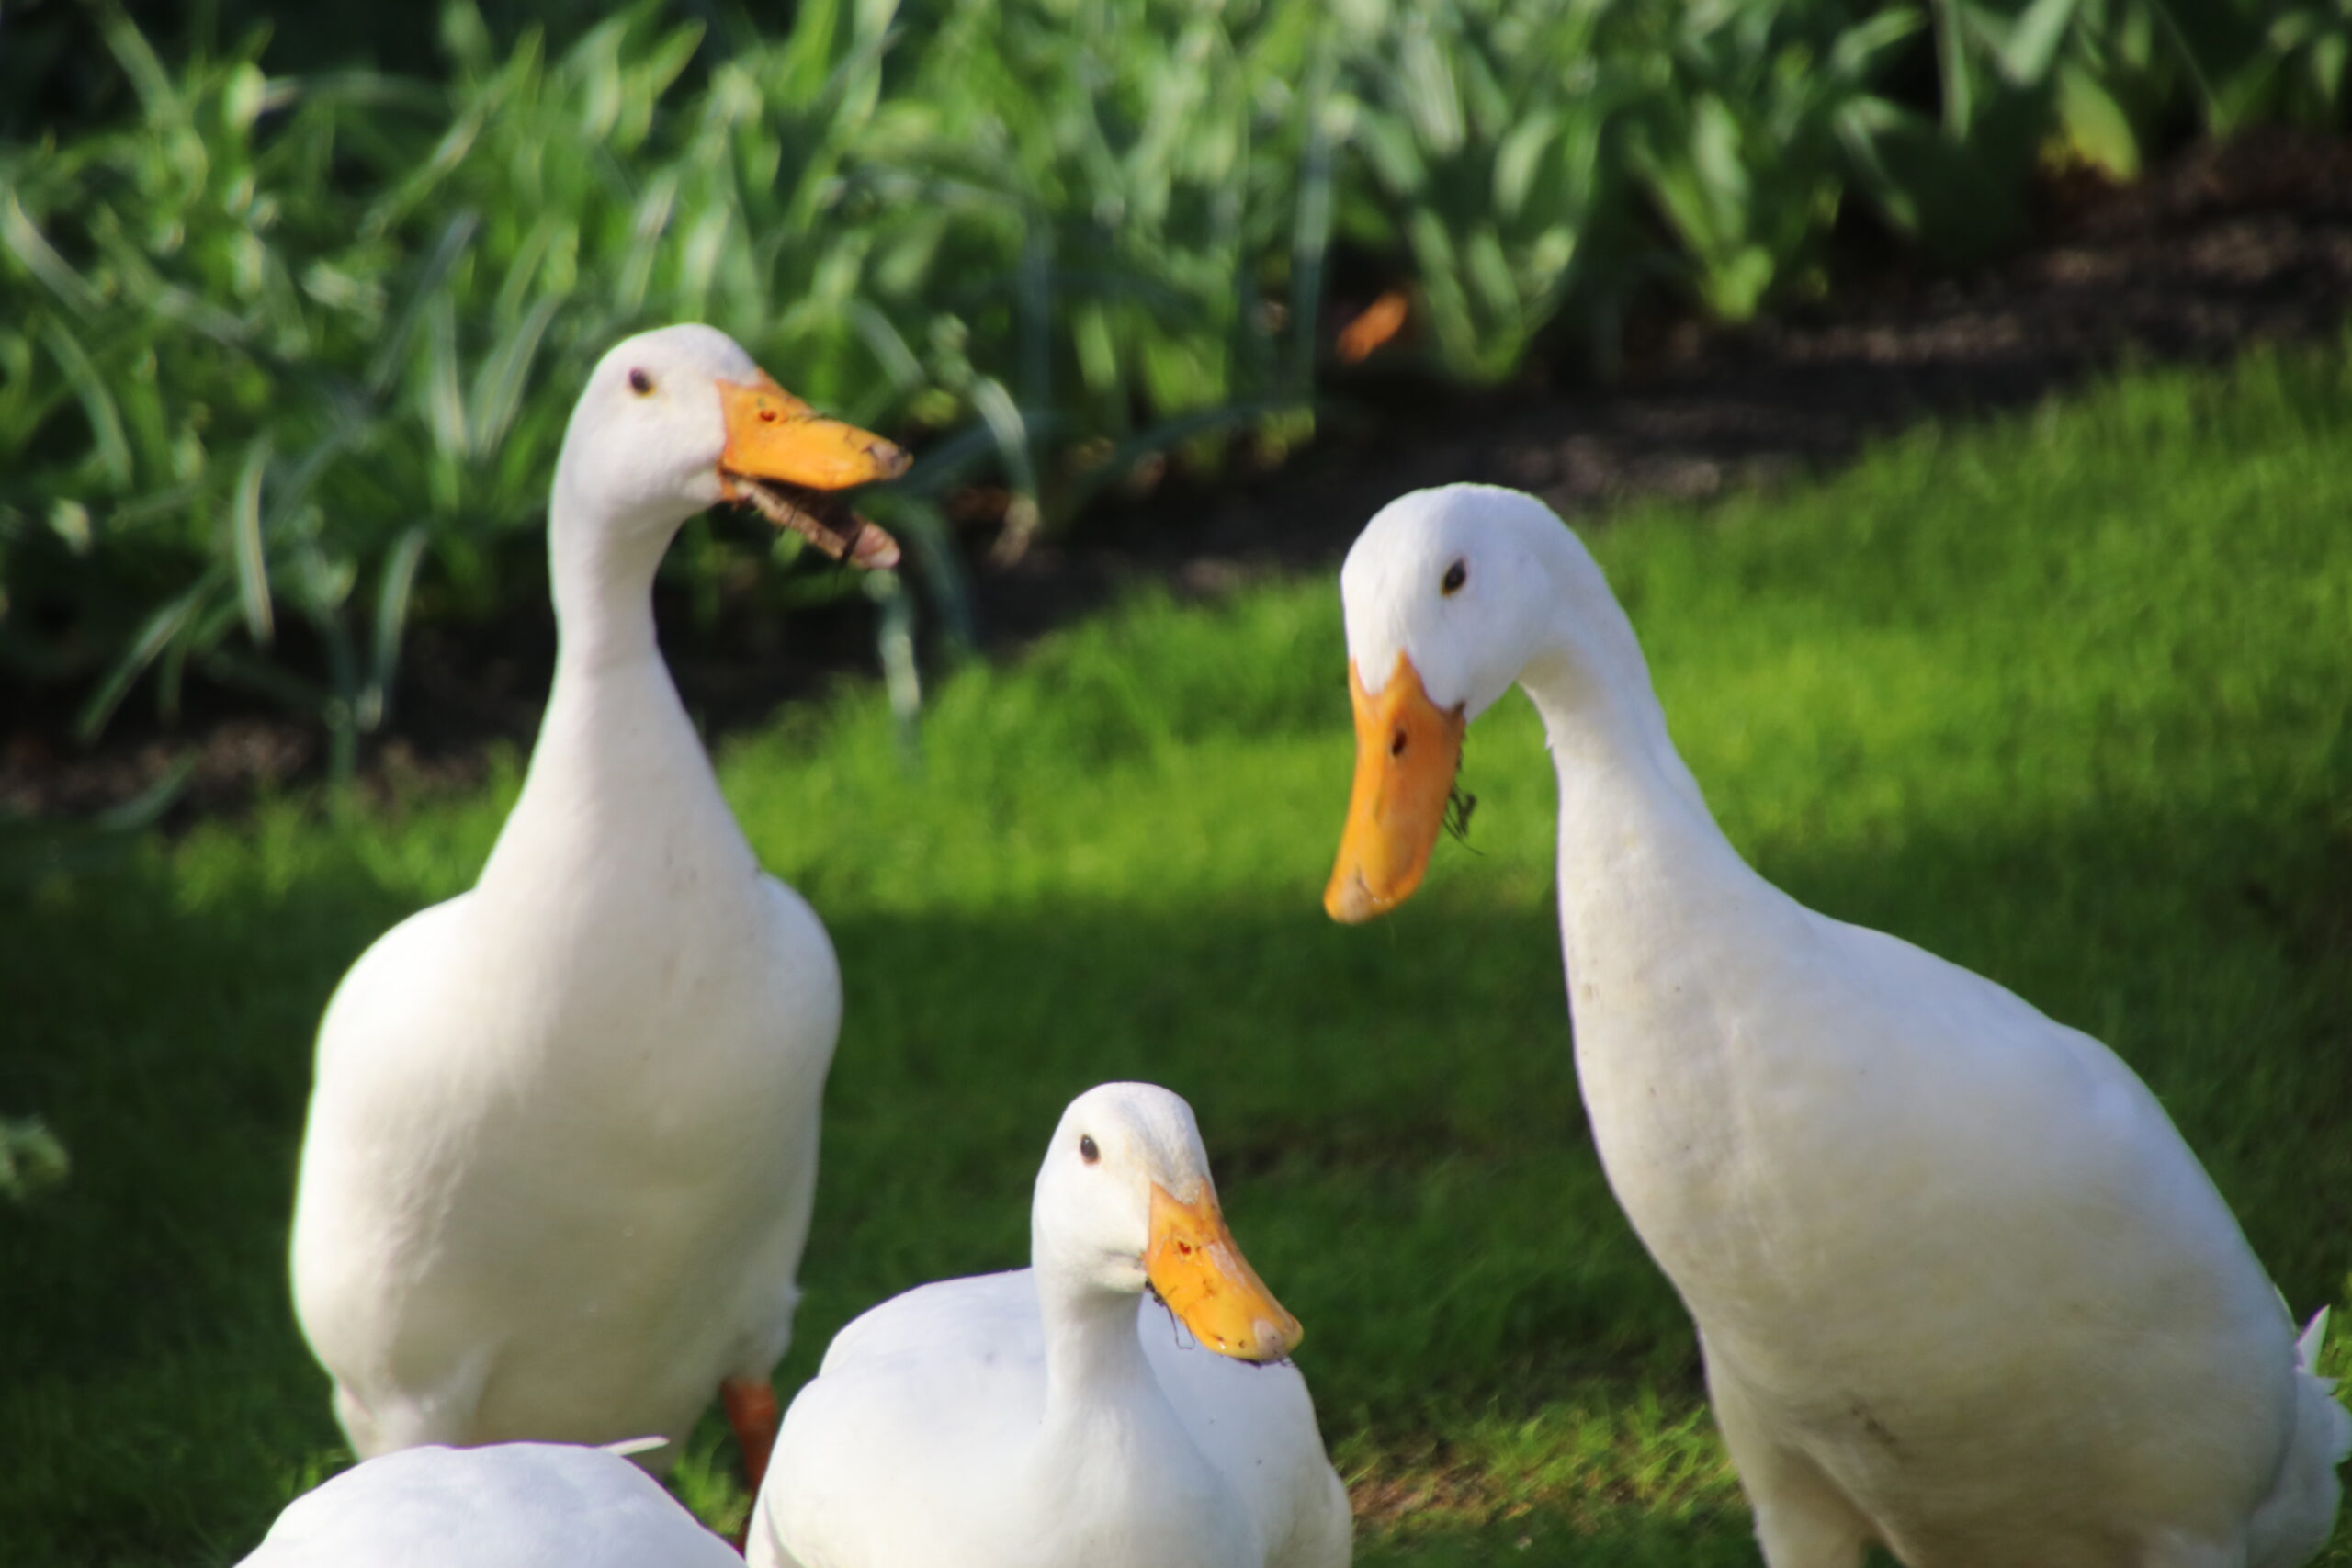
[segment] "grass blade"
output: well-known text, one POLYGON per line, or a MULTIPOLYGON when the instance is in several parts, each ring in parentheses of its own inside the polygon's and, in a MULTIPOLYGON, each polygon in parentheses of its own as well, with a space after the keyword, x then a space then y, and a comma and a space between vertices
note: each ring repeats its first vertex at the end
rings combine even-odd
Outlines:
POLYGON ((369 674, 357 705, 359 727, 371 731, 379 726, 388 713, 413 583, 430 536, 420 524, 403 533, 387 555, 375 615, 369 674))
POLYGON ((247 632, 257 646, 268 647, 274 639, 274 615, 263 532, 261 502, 264 479, 272 447, 266 432, 251 442, 235 488, 230 520, 240 596, 247 632))
POLYGON ((478 215, 469 209, 455 212, 441 227, 398 316, 381 339, 366 374, 365 384, 372 393, 380 394, 390 386, 407 352, 408 344, 425 309, 439 295, 444 279, 469 245, 481 226, 478 215))
POLYGON ((89 315, 103 308, 103 299, 54 248, 26 212, 14 188, 0 193, 0 240, 28 270, 77 314, 89 315))
POLYGON ((85 743, 96 737, 141 675, 191 622, 215 587, 216 580, 210 574, 151 614, 93 693, 77 717, 74 733, 85 743))
POLYGON ((550 294, 540 296, 522 323, 482 362, 474 378, 468 412, 472 452, 487 453, 496 448, 514 422, 542 339, 563 301, 560 297, 550 294))
POLYGON ((176 760, 153 783, 130 798, 94 815, 91 824, 101 831, 124 833, 139 831, 156 823, 180 795, 198 759, 191 753, 176 760))
POLYGON ((435 293, 428 308, 426 402, 429 422, 437 455, 446 463, 456 463, 469 455, 469 426, 458 378, 458 328, 454 302, 447 293, 435 293))
POLYGON ((85 409, 91 430, 96 458, 114 489, 128 490, 133 481, 133 458, 118 405, 85 346, 62 321, 51 320, 44 324, 43 335, 85 409))

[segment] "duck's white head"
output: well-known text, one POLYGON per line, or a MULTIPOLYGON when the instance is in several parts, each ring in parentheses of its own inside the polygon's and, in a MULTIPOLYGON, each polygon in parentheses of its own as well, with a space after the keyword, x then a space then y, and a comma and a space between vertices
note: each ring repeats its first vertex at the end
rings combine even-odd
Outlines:
POLYGON ((1304 1331, 1256 1276, 1224 1222, 1193 1112, 1182 1098, 1146 1083, 1114 1083, 1091 1089, 1071 1103, 1060 1122, 1037 1179, 1033 1207, 1033 1249, 1038 1271, 1091 1289, 1129 1295, 1152 1288, 1203 1345, 1227 1356, 1258 1363, 1280 1359, 1296 1347, 1304 1331))
POLYGON ((1445 817, 1467 726, 1557 642, 1564 568, 1589 560, 1555 513, 1533 496, 1496 487, 1459 484, 1409 493, 1390 503, 1371 520, 1345 558, 1341 586, 1358 746, 1358 764, 1340 852, 1325 897, 1326 911, 1342 922, 1361 922, 1398 904, 1419 886, 1445 817))
POLYGON ((636 334, 612 348, 594 369, 571 415, 556 476, 560 514, 587 518, 591 526, 657 535, 663 543, 686 518, 724 500, 758 501, 779 522, 774 486, 788 496, 836 491, 903 473, 909 460, 893 444, 845 423, 823 418, 776 383, 726 333, 701 324, 679 324, 636 334))

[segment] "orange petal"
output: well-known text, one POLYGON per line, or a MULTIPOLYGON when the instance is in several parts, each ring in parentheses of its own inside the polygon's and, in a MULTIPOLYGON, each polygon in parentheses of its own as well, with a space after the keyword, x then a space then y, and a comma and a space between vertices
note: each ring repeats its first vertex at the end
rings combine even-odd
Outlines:
POLYGON ((1342 363, 1358 364, 1396 337, 1408 318, 1408 299, 1402 290, 1391 289, 1385 292, 1342 328, 1337 339, 1337 352, 1342 363))

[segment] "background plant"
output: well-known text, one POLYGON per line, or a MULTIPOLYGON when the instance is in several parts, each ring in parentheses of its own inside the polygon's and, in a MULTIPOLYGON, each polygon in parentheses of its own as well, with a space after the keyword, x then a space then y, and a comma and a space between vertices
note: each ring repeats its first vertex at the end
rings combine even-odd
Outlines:
POLYGON ((1642 90, 1629 62, 1608 48, 1608 25, 1623 6, 1453 1, 1378 6, 1347 49, 1351 114, 1343 125, 1351 155, 1345 206, 1352 238, 1408 255, 1440 360, 1459 376, 1485 382, 1507 378, 1580 283, 1590 311, 1612 305, 1632 248, 1623 228, 1624 174, 1620 120, 1642 90))
POLYGON ((2185 125, 2222 136, 2270 118, 2342 126, 2346 57, 2352 53, 2352 5, 2335 0, 1938 0, 1939 54, 1945 127, 1956 139, 1990 142, 2014 156, 2018 143, 2052 127, 2072 152, 2120 176, 2136 173, 2150 151, 2185 125))
MULTIPOLYGON (((1212 464, 1238 432, 1275 449, 1305 434, 1330 331, 1333 246, 1410 298, 1423 332, 1396 353, 1441 378, 1503 381, 1543 343, 1607 349, 1623 304, 1638 296, 1734 320, 1821 286, 1830 233, 1860 213, 1946 254, 1983 250, 2016 226, 2033 163, 2053 152, 2127 175, 2170 138, 2279 118, 2341 125, 2352 0, 807 0, 780 26, 720 5, 641 4, 613 17, 565 0, 447 0, 433 31, 321 10, 266 29, 257 0, 202 9, 49 0, 11 23, 0 107, 0 682, 74 694, 87 735, 137 694, 171 714, 191 675, 279 700, 326 727, 341 766, 388 712, 410 623, 501 615, 541 593, 540 497, 580 372, 616 335, 666 319, 717 321, 815 401, 914 438, 917 471, 876 504, 912 543, 914 569, 950 633, 972 635, 941 496, 964 484, 999 493, 1001 551, 1070 524, 1093 494, 1160 454, 1212 464)), ((775 541, 697 521, 666 569, 707 616, 731 592, 773 610, 844 590, 840 576, 762 570, 775 541)), ((878 582, 895 687, 912 701, 911 598, 878 582)))
POLYGON ((71 1162, 64 1148, 40 1117, 0 1118, 0 1198, 19 1201, 66 1179, 71 1162))

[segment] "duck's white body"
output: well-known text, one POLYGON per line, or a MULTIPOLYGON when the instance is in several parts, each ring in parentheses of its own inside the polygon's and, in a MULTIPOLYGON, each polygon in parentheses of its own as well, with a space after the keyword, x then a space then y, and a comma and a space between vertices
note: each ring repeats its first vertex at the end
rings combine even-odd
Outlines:
POLYGON ((307 1338, 335 1381, 337 1414, 362 1456, 417 1444, 683 1438, 725 1379, 760 1391, 786 1346, 816 1178, 820 1100, 841 1017, 840 977, 825 931, 799 897, 762 872, 732 817, 657 651, 649 599, 653 571, 679 521, 719 497, 723 424, 713 384, 766 383, 739 347, 707 328, 673 328, 623 344, 591 378, 559 464, 550 520, 551 565, 561 640, 554 688, 523 791, 475 889, 405 920, 366 953, 335 993, 321 1030, 292 1240, 295 1300, 307 1338))
MULTIPOLYGON (((2222 1199, 2152 1094, 2109 1050, 1987 981, 1891 937, 1811 913, 1753 874, 1722 836, 1670 743, 1633 633, 1589 554, 1541 503, 1508 491, 1459 487, 1404 498, 1369 526, 1345 570, 1350 643, 1362 683, 1409 678, 1435 709, 1474 716, 1516 678, 1541 711, 1560 780, 1560 919, 1581 1089, 1611 1189, 1698 1323, 1716 1417, 1752 1502, 1770 1568, 1855 1568, 1876 1541, 1913 1568, 2290 1568, 2316 1553, 2331 1530, 2348 1423, 2222 1199), (1442 595, 1436 586, 1465 557, 1468 581, 1442 595)), ((1335 877, 1335 912, 1365 911, 1335 877)))
POLYGON ((741 1565, 728 1545, 702 1527, 635 1464, 596 1449, 545 1444, 514 1444, 467 1450, 426 1447, 382 1456, 346 1472, 290 1504, 241 1568, 729 1568, 741 1565))
POLYGON ((761 873, 722 800, 665 674, 652 663, 559 676, 526 788, 475 890, 411 918, 373 946, 339 987, 323 1021, 294 1232, 295 1299, 312 1348, 337 1379, 337 1412, 362 1456, 418 1443, 616 1440, 636 1431, 683 1439, 724 1379, 765 1380, 786 1346, 815 1184, 820 1099, 840 1020, 840 980, 823 928, 797 895, 761 873))
POLYGON ((746 1545, 752 1568, 1338 1568, 1349 1560, 1351 1524, 1346 1494, 1325 1454, 1304 1379, 1292 1364, 1252 1365, 1207 1349, 1162 1306, 1128 1290, 1091 1290, 1041 1241, 1042 1268, 928 1284, 876 1307, 844 1329, 787 1413, 746 1545))
POLYGON ((1325 1456, 1306 1383, 1295 1366, 1250 1366, 1202 1348, 1157 1302, 1122 1303, 1120 1325, 1133 1344, 1096 1372, 1098 1396, 1068 1412, 1049 1411, 1046 1338, 1033 1270, 928 1283, 863 1314, 834 1340, 818 1375, 788 1410, 748 1546, 752 1568, 1046 1568, 1110 1562, 1136 1568, 1324 1568, 1348 1561, 1346 1495, 1325 1456))

